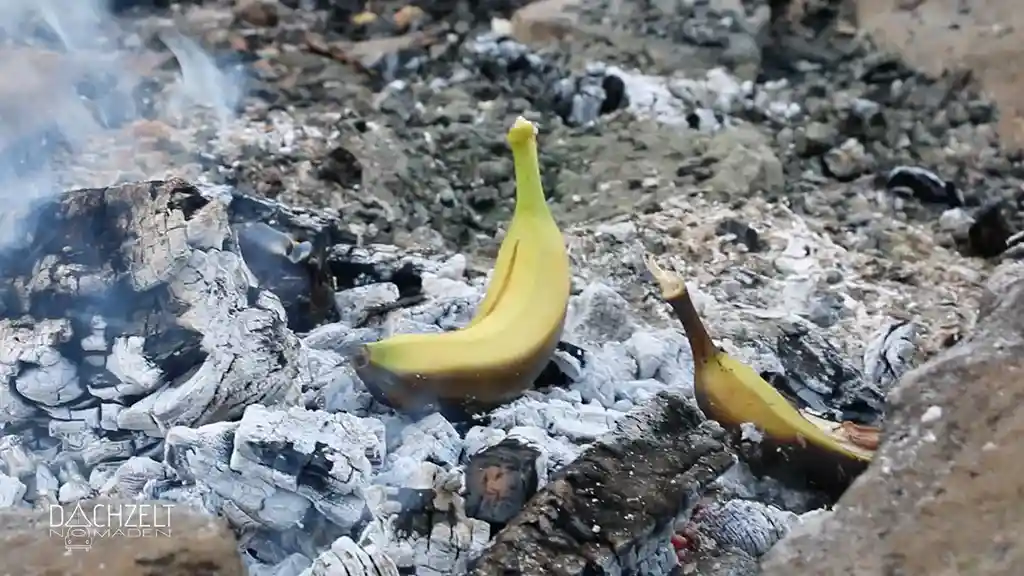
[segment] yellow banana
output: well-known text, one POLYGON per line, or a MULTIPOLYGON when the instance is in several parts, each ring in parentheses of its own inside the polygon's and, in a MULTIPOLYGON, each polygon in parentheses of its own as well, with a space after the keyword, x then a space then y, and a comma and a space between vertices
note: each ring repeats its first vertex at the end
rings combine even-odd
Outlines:
POLYGON ((511 262, 517 240, 516 236, 520 230, 516 223, 530 217, 522 214, 529 214, 528 210, 521 211, 517 202, 512 219, 498 253, 493 271, 484 297, 478 305, 474 315, 467 327, 473 326, 481 322, 486 316, 492 312, 495 306, 500 299, 507 285, 508 275, 511 269, 511 262))
POLYGON ((697 403, 707 416, 717 421, 734 434, 740 434, 742 424, 751 423, 763 434, 759 461, 751 464, 774 470, 781 464, 807 479, 811 485, 836 494, 841 493, 856 476, 865 469, 872 458, 877 444, 878 431, 867 427, 831 422, 800 411, 752 368, 729 356, 713 343, 681 279, 659 267, 653 258, 646 257, 647 267, 658 283, 664 300, 670 305, 682 324, 692 350, 695 366, 694 390, 697 403))
POLYGON ((516 206, 512 224, 499 252, 499 268, 492 276, 485 299, 472 324, 459 330, 438 334, 400 334, 362 347, 354 362, 357 374, 378 399, 398 409, 414 412, 457 406, 493 405, 514 398, 530 387, 547 363, 561 336, 570 290, 570 267, 564 239, 546 203, 540 179, 535 126, 519 117, 508 133, 508 141, 513 154, 516 178, 516 206))

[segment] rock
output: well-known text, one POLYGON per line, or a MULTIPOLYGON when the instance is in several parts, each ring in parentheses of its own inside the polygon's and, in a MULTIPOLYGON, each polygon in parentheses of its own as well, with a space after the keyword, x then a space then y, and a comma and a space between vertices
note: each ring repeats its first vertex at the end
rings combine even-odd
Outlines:
POLYGON ((1011 230, 1005 208, 1001 202, 995 202, 978 210, 974 217, 974 222, 970 225, 967 235, 967 245, 964 251, 967 255, 988 258, 993 258, 1003 253, 1008 248, 1008 241, 1017 231, 1011 230))
POLYGON ((939 220, 939 226, 943 231, 948 232, 955 237, 966 237, 970 226, 974 223, 974 219, 968 211, 962 208, 950 208, 942 213, 939 220))
POLYGON ((805 127, 804 130, 797 132, 795 142, 797 153, 803 156, 814 156, 822 154, 826 152, 834 146, 839 136, 839 131, 832 125, 820 122, 812 122, 805 127))
POLYGON ((56 574, 68 576, 91 576, 101 574, 124 576, 192 576, 199 574, 222 576, 241 576, 245 574, 235 539, 222 521, 182 506, 153 501, 88 500, 63 507, 63 514, 59 511, 0 510, 0 564, 7 576, 46 576, 56 574), (88 519, 99 519, 95 525, 104 524, 119 533, 103 533, 104 527, 82 529, 83 537, 78 536, 77 528, 67 528, 78 506, 88 519), (85 544, 85 534, 91 536, 91 542, 85 544))
POLYGON ((235 5, 234 9, 234 13, 237 18, 245 22, 258 27, 274 27, 279 23, 278 4, 275 2, 267 0, 238 0, 235 5))
POLYGON ((1018 536, 1024 528, 1024 516, 1019 509, 1020 495, 1024 487, 1024 444, 1018 441, 1024 431, 1024 389, 1019 384, 1024 365, 1024 284, 1018 281, 992 287, 996 292, 971 337, 908 374, 892 389, 883 442, 873 462, 839 501, 834 513, 813 530, 796 530, 767 554, 763 563, 765 576, 782 576, 796 573, 830 575, 897 574, 1017 574, 1024 565, 1024 546, 1018 536))
POLYGON ((721 236, 732 236, 735 242, 744 245, 750 252, 760 252, 764 247, 763 242, 757 231, 745 223, 732 219, 728 219, 719 223, 716 227, 716 233, 721 236))
POLYGON ((717 191, 731 195, 746 196, 759 190, 775 193, 782 189, 784 182, 781 162, 769 146, 766 138, 758 132, 750 129, 738 127, 730 130, 725 130, 715 136, 709 144, 707 156, 718 161, 714 168, 715 174, 705 183, 717 191))
POLYGON ((828 151, 822 159, 823 167, 826 174, 844 182, 852 180, 863 174, 870 169, 872 162, 865 149, 864 145, 856 139, 850 137, 842 145, 835 147, 828 151))
POLYGON ((514 13, 512 20, 512 34, 518 41, 528 44, 534 43, 543 44, 560 39, 578 29, 578 17, 572 10, 580 5, 580 0, 540 0, 542 1, 528 3, 514 13))
POLYGON ((969 71, 984 91, 994 99, 1000 108, 999 131, 1004 143, 1019 147, 1024 143, 1024 49, 1016 32, 1024 27, 1024 16, 1015 0, 990 0, 980 3, 963 3, 950 0, 925 0, 908 4, 900 0, 850 0, 855 5, 857 22, 882 48, 896 52, 911 65, 926 73, 937 76, 945 71, 969 71))
POLYGON ((581 126, 594 122, 600 115, 612 112, 627 105, 627 87, 622 78, 605 70, 603 66, 592 66, 585 74, 579 77, 563 79, 557 83, 554 96, 554 108, 568 125, 581 126))

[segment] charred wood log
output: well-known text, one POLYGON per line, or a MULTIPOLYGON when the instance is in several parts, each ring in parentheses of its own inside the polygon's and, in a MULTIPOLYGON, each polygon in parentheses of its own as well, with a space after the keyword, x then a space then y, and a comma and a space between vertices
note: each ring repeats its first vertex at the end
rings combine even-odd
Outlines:
MULTIPOLYGON (((264 216, 279 234, 306 236, 321 244, 333 224, 326 220, 270 207, 255 209, 259 202, 200 190, 182 181, 136 183, 72 191, 39 206, 23 224, 23 242, 0 248, 0 421, 9 434, 24 430, 26 442, 46 442, 89 467, 104 461, 125 459, 158 442, 175 425, 195 426, 239 417, 247 404, 294 404, 310 377, 305 349, 287 324, 285 306, 272 290, 264 287, 244 259, 235 223, 264 216)), ((289 304, 298 309, 310 303, 292 299, 289 304)))
POLYGON ((538 486, 538 476, 537 461, 541 454, 540 450, 516 438, 507 438, 497 444, 481 451, 471 457, 466 472, 466 511, 468 516, 482 520, 499 529, 520 512, 528 500, 536 493, 538 486))
POLYGON ((675 560, 663 558, 672 522, 681 512, 694 504, 707 485, 733 464, 733 457, 723 444, 724 432, 715 422, 707 421, 690 401, 660 393, 650 404, 623 417, 613 432, 590 447, 579 458, 556 475, 497 536, 494 543, 477 561, 471 572, 474 576, 505 575, 572 575, 620 573, 658 573, 664 570, 643 565, 649 562, 672 564, 675 560))
POLYGON ((221 196, 221 200, 228 203, 228 217, 237 236, 239 249, 248 266, 256 277, 260 287, 271 291, 281 300, 286 312, 289 327, 296 332, 306 332, 324 322, 338 319, 333 302, 333 281, 326 265, 330 248, 338 244, 355 243, 357 239, 343 231, 338 220, 325 214, 287 206, 234 191, 221 196))

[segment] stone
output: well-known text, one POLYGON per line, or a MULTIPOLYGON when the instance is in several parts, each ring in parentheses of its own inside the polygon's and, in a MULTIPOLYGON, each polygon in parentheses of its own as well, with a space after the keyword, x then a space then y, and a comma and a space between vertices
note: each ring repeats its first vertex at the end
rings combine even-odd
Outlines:
POLYGON ((797 132, 797 136, 795 142, 798 154, 809 157, 823 154, 834 146, 839 136, 839 130, 832 125, 820 122, 812 122, 806 126, 804 130, 797 132))
MULTIPOLYGON (((89 547, 67 549, 69 543, 76 544, 78 540, 65 538, 61 532, 52 532, 49 512, 14 509, 0 511, 0 563, 6 576, 44 576, 60 574, 66 576, 91 576, 101 574, 121 576, 195 576, 242 576, 245 572, 232 535, 222 521, 181 506, 158 502, 132 502, 112 500, 91 500, 78 503, 88 518, 100 517, 105 524, 109 517, 112 531, 116 526, 124 535, 94 536, 89 547), (153 533, 152 537, 131 537, 129 527, 133 525, 146 526, 167 525, 153 533), (147 509, 154 512, 151 519, 139 515, 138 511, 147 509), (122 512, 120 522, 116 524, 116 516, 107 512, 115 510, 122 512), (135 506, 135 519, 131 518, 129 506, 135 506)), ((65 519, 75 512, 76 505, 64 505, 65 519)), ((55 513, 54 526, 61 526, 60 517, 55 513)))
POLYGON ((908 374, 892 389, 885 428, 886 432, 875 460, 838 502, 833 513, 817 526, 805 529, 797 528, 765 556, 764 576, 799 574, 833 575, 894 574, 1018 574, 1024 565, 1024 546, 1018 536, 1024 528, 1024 517, 1019 504, 1024 485, 1024 444, 1018 441, 1024 431, 1024 389, 1020 385, 1024 367, 1024 284, 1019 280, 991 285, 993 294, 971 336, 908 374))
POLYGON ((239 0, 234 7, 234 14, 238 19, 257 27, 273 27, 277 25, 279 21, 278 6, 277 2, 272 2, 265 0, 239 0))
POLYGON ((909 64, 928 74, 938 75, 946 71, 956 72, 969 71, 982 88, 999 106, 1001 113, 999 131, 1005 143, 1020 147, 1024 142, 1024 51, 1017 32, 1024 27, 1024 14, 1015 0, 988 0, 966 3, 955 0, 923 0, 909 4, 904 0, 849 0, 855 6, 857 25, 869 33, 880 47, 897 53, 909 64))
POLYGON ((841 181, 850 181, 868 171, 870 167, 870 160, 863 144, 855 139, 851 138, 846 140, 843 144, 832 149, 823 158, 823 168, 827 174, 841 181))
POLYGON ((785 185, 782 164, 769 145, 766 137, 754 130, 744 127, 736 127, 719 133, 710 141, 706 155, 710 159, 715 159, 714 175, 705 183, 713 189, 726 194, 744 197, 759 190, 775 194, 785 185))
POLYGON ((558 40, 571 33, 578 28, 578 17, 571 11, 580 4, 579 0, 543 0, 536 2, 528 3, 514 13, 512 20, 512 36, 519 41, 528 44, 535 43, 540 44, 558 40))

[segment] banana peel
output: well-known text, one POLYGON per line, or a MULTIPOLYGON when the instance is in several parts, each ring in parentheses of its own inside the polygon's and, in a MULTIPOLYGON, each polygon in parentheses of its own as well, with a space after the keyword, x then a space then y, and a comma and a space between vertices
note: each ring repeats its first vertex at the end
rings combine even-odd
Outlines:
POLYGON ((438 410, 452 418, 487 410, 517 397, 531 387, 547 365, 561 337, 570 293, 570 266, 565 240, 547 204, 541 182, 535 125, 520 117, 509 131, 507 139, 513 154, 516 180, 516 202, 513 217, 499 251, 497 262, 484 298, 470 324, 459 330, 437 334, 400 334, 361 347, 352 361, 357 374, 378 401, 414 415, 438 410))
POLYGON ((737 439, 743 435, 744 424, 752 424, 762 435, 754 450, 741 450, 741 454, 754 471, 784 479, 804 480, 807 485, 838 497, 869 464, 879 443, 880 429, 848 422, 832 422, 800 410, 750 367, 729 356, 714 344, 681 278, 662 269, 648 254, 645 259, 647 268, 658 283, 662 296, 682 324, 693 353, 695 368, 694 390, 697 403, 708 417, 717 421, 737 439))

